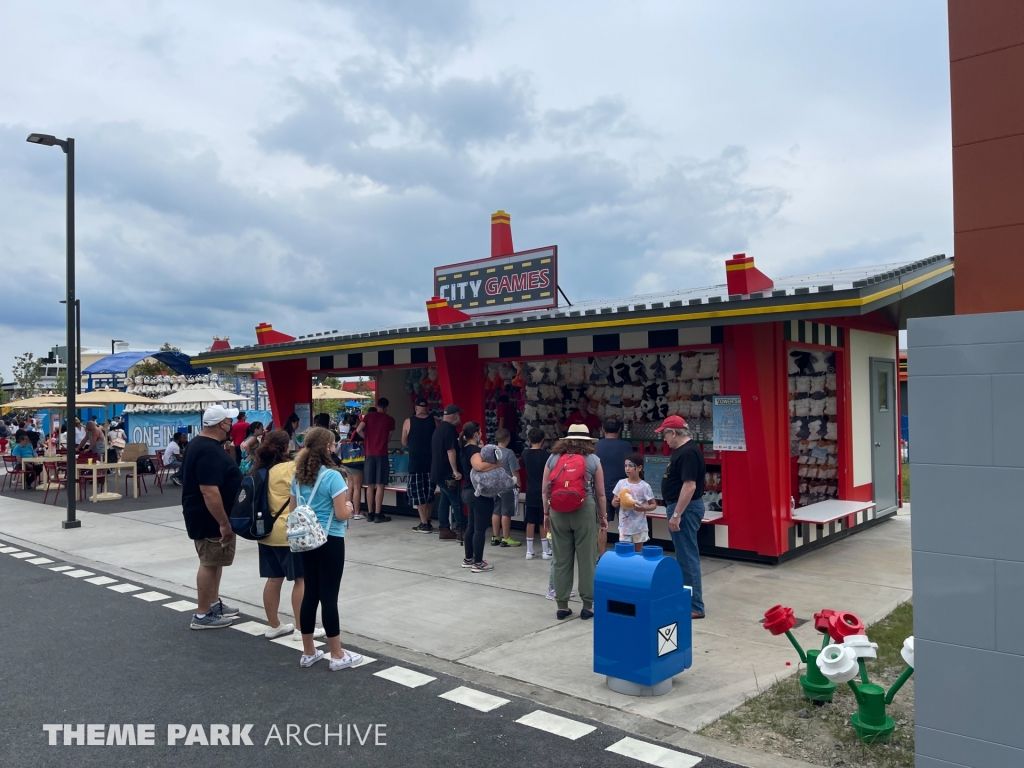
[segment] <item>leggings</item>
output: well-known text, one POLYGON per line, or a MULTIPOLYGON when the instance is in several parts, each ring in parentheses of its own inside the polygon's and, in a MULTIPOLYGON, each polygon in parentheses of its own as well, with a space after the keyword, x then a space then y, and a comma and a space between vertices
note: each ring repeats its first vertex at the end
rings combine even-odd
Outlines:
POLYGON ((470 490, 465 496, 470 507, 468 525, 464 535, 465 557, 476 563, 482 562, 487 528, 490 526, 495 503, 492 498, 474 495, 470 490))
POLYGON ((321 608, 321 614, 326 637, 331 638, 340 635, 340 622, 338 608, 338 601, 345 560, 345 538, 337 536, 328 536, 326 543, 317 549, 301 553, 305 577, 305 589, 300 610, 300 629, 302 634, 310 634, 314 633, 317 607, 321 608))

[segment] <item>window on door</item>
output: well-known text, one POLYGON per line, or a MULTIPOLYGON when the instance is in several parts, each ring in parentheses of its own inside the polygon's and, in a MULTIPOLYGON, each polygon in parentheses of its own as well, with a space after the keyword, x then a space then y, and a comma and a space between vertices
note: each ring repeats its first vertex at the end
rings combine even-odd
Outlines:
POLYGON ((877 370, 877 384, 878 388, 877 397, 878 407, 880 412, 885 412, 889 411, 889 378, 888 371, 882 370, 877 370))

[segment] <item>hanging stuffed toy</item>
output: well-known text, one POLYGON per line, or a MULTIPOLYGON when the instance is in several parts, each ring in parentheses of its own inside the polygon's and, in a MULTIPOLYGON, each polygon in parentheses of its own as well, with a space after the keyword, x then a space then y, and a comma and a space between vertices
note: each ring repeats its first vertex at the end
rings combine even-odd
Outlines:
POLYGON ((718 353, 717 352, 708 352, 702 353, 699 359, 698 377, 702 379, 707 379, 718 375, 719 365, 718 353))
POLYGON ((526 380, 523 375, 524 364, 521 362, 515 362, 513 365, 515 369, 515 375, 510 382, 512 386, 522 389, 526 384, 526 380))

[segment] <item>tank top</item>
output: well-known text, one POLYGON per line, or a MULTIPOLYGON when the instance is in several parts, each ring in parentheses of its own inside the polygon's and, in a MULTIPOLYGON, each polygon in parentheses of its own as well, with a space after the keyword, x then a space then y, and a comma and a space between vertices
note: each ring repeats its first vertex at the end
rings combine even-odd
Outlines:
POLYGON ((430 416, 420 418, 414 415, 410 419, 410 428, 408 437, 409 469, 409 473, 429 473, 431 469, 431 439, 436 428, 435 419, 430 416))

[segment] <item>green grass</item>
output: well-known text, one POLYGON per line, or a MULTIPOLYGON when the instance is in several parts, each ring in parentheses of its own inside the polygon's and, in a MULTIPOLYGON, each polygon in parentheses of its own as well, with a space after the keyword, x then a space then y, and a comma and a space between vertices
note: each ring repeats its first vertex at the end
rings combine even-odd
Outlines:
MULTIPOLYGON (((887 712, 898 722, 890 744, 867 745, 858 741, 848 718, 856 709, 856 701, 847 685, 838 686, 833 704, 815 708, 803 698, 798 678, 799 674, 776 682, 733 712, 724 716, 701 731, 706 736, 827 766, 835 765, 838 758, 846 766, 877 766, 881 768, 914 768, 913 709, 913 677, 898 694, 887 712), (797 715, 802 709, 807 716, 802 718, 797 715)), ((888 688, 905 666, 900 655, 904 640, 913 633, 913 605, 908 602, 898 607, 884 619, 868 628, 868 637, 879 646, 877 659, 866 662, 871 681, 888 688)))
POLYGON ((910 502, 910 467, 909 463, 903 463, 901 466, 902 488, 902 498, 904 502, 910 502))

